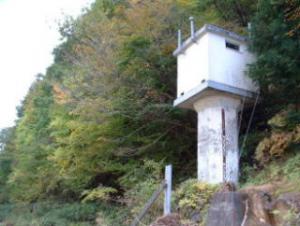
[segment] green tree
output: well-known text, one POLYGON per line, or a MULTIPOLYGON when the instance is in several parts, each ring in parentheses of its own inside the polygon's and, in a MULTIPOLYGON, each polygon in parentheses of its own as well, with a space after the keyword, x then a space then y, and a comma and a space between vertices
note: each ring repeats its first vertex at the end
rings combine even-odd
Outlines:
POLYGON ((256 11, 258 1, 256 0, 198 0, 198 5, 201 10, 206 9, 210 7, 213 7, 216 11, 225 21, 237 24, 238 25, 243 27, 247 27, 247 25, 256 11))
POLYGON ((36 82, 32 86, 23 104, 24 115, 17 123, 15 143, 16 149, 14 156, 14 163, 12 167, 12 171, 8 183, 11 188, 14 199, 23 200, 34 200, 38 198, 40 194, 47 195, 51 193, 50 188, 50 184, 53 186, 54 181, 50 179, 55 175, 55 171, 51 164, 47 160, 47 156, 51 149, 49 146, 51 140, 48 127, 50 120, 50 110, 53 102, 52 95, 52 88, 48 81, 43 77, 39 76, 36 82))
POLYGON ((250 76, 257 81, 261 89, 263 97, 265 100, 264 105, 272 112, 280 110, 285 106, 291 103, 295 104, 299 103, 298 97, 300 93, 300 39, 300 31, 296 29, 300 20, 288 19, 289 15, 293 15, 293 8, 291 10, 291 1, 296 6, 295 1, 278 0, 278 1, 265 0, 259 2, 258 10, 253 19, 251 34, 251 49, 257 57, 256 62, 250 66, 250 76), (288 14, 290 11, 292 14, 288 14))
POLYGON ((0 132, 0 202, 7 202, 9 199, 9 192, 10 192, 7 186, 7 181, 8 183, 9 176, 12 171, 12 166, 16 149, 15 144, 15 127, 11 127, 11 128, 2 129, 0 132))

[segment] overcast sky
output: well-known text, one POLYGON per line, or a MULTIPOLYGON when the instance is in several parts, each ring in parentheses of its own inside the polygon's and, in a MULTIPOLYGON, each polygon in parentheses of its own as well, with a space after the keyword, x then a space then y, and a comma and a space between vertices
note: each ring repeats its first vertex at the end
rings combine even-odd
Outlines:
POLYGON ((52 49, 59 44, 58 22, 64 19, 65 15, 72 16, 78 16, 81 12, 82 8, 89 6, 93 0, 0 0, 0 110, 0 129, 5 127, 12 126, 16 117, 16 107, 24 97, 35 77, 39 73, 45 73, 46 68, 53 62, 52 49))

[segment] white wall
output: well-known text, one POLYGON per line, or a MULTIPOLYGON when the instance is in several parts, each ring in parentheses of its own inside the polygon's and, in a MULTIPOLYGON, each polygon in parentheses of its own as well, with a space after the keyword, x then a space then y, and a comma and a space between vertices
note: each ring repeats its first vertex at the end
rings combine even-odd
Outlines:
POLYGON ((238 88, 254 92, 257 90, 249 77, 244 73, 247 69, 247 64, 253 62, 254 58, 247 50, 247 45, 241 42, 235 41, 218 34, 218 35, 210 32, 206 32, 196 42, 191 45, 177 57, 178 61, 177 86, 177 97, 181 97, 182 93, 186 93, 200 84, 202 80, 211 80, 238 88), (226 48, 225 41, 227 40, 240 46, 240 50, 238 51, 226 48))
POLYGON ((208 59, 208 35, 204 34, 201 39, 197 42, 192 44, 191 46, 186 49, 187 50, 178 56, 177 71, 178 69, 177 76, 177 97, 181 96, 181 93, 185 93, 199 85, 203 79, 207 80, 208 76, 208 68, 209 64, 208 59))
POLYGON ((218 35, 212 33, 208 33, 208 45, 209 67, 209 79, 218 82, 235 87, 251 91, 257 91, 251 80, 246 74, 245 72, 247 69, 247 64, 253 63, 253 56, 248 52, 246 44, 218 35), (225 47, 226 40, 232 43, 236 44, 240 46, 240 50, 239 51, 228 48, 225 47))

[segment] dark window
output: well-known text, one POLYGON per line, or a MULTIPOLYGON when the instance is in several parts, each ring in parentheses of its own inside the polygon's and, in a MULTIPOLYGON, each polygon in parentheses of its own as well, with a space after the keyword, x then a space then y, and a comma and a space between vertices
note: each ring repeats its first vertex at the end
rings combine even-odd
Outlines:
POLYGON ((239 45, 226 41, 226 48, 232 49, 238 51, 239 51, 239 45))

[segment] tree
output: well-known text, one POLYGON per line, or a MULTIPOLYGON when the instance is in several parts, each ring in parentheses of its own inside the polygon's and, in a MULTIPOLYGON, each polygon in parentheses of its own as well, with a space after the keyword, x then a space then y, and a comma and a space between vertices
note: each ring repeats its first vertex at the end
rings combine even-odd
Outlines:
POLYGON ((209 7, 213 7, 217 12, 225 21, 237 24, 238 25, 243 27, 247 27, 247 25, 256 11, 257 4, 258 0, 203 0, 199 0, 198 2, 200 9, 205 9, 209 7))
POLYGON ((7 202, 9 198, 9 190, 7 184, 9 177, 9 176, 12 171, 12 166, 14 159, 14 155, 16 150, 15 143, 15 127, 11 127, 11 128, 2 129, 0 132, 0 203, 7 202))
POLYGON ((55 169, 47 159, 48 155, 52 150, 50 146, 51 142, 49 127, 51 107, 53 102, 51 85, 48 79, 39 77, 31 88, 23 103, 23 117, 18 120, 15 135, 15 139, 14 141, 16 149, 14 152, 12 168, 12 172, 9 177, 8 186, 10 187, 13 199, 27 201, 31 201, 39 198, 41 194, 45 195, 49 195, 55 187, 55 181, 53 177, 55 174, 55 169))
POLYGON ((266 0, 259 2, 258 11, 253 19, 251 34, 251 49, 257 57, 256 62, 250 66, 250 76, 259 83, 265 102, 265 106, 271 111, 277 111, 289 104, 298 104, 299 102, 298 97, 300 93, 300 44, 299 40, 300 34, 299 30, 295 29, 298 25, 298 20, 288 19, 292 15, 297 15, 297 10, 293 12, 293 3, 296 8, 295 1, 276 1, 266 0))

